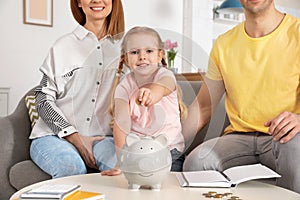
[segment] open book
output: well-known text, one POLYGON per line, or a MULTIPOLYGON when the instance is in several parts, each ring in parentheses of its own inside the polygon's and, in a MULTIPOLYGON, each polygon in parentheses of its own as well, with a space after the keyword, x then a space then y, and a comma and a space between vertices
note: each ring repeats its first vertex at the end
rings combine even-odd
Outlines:
POLYGON ((256 179, 275 178, 281 176, 275 172, 267 167, 260 164, 255 164, 253 165, 248 165, 233 167, 221 172, 216 171, 212 170, 204 171, 193 171, 176 173, 176 176, 179 182, 182 187, 233 187, 238 184, 247 181, 256 179))

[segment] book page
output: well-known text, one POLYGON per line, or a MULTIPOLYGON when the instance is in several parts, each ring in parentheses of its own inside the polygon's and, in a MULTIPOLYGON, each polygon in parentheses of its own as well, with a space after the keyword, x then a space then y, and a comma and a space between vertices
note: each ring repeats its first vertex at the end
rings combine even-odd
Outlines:
POLYGON ((182 172, 182 173, 189 186, 203 186, 214 187, 212 186, 220 187, 224 187, 228 186, 229 181, 219 172, 217 171, 210 170, 206 171, 200 171, 182 172))
POLYGON ((227 175, 230 179, 233 184, 237 184, 250 180, 266 178, 271 178, 280 177, 280 175, 268 168, 260 164, 256 164, 252 165, 248 165, 233 167, 226 170, 223 173, 227 175))

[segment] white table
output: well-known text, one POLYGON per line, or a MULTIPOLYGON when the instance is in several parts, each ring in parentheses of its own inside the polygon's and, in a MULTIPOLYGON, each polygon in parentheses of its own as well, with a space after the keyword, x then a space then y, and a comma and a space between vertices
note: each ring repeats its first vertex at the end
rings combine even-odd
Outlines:
POLYGON ((48 180, 28 186, 15 193, 9 200, 16 200, 20 194, 32 188, 42 184, 80 184, 83 190, 95 192, 100 192, 105 194, 107 200, 120 200, 124 199, 133 200, 181 200, 185 199, 190 200, 209 200, 201 194, 211 191, 215 191, 219 193, 231 192, 234 196, 238 196, 244 200, 300 200, 300 194, 287 190, 286 189, 268 184, 255 181, 251 181, 239 184, 236 188, 184 188, 180 187, 174 174, 170 173, 163 182, 162 187, 160 191, 154 191, 147 189, 141 189, 138 191, 132 191, 127 189, 128 186, 127 181, 123 175, 110 177, 108 176, 102 176, 98 174, 91 174, 72 176, 61 178, 48 180))

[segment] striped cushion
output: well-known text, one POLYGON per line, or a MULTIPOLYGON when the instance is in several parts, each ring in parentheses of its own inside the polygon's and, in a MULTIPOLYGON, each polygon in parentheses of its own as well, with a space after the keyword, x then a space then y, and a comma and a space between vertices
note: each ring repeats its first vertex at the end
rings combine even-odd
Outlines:
POLYGON ((35 102, 35 96, 31 95, 29 95, 25 97, 25 101, 28 111, 31 123, 31 127, 33 127, 34 126, 36 122, 39 117, 36 109, 35 102))

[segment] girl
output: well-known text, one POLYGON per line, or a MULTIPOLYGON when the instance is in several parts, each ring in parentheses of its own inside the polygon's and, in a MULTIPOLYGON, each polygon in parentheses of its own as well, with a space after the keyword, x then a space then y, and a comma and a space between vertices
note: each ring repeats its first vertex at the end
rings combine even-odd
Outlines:
POLYGON ((33 129, 30 136, 32 140, 30 151, 31 158, 39 167, 54 178, 78 174, 87 173, 87 167, 103 170, 109 169, 115 166, 117 161, 111 130, 109 126, 111 119, 108 112, 110 90, 118 64, 113 62, 120 56, 119 43, 111 37, 124 31, 124 15, 121 0, 71 0, 71 8, 74 17, 79 24, 73 32, 62 37, 52 46, 48 55, 40 69, 44 76, 36 90, 36 101, 38 112, 40 117, 33 129))
MULTIPOLYGON (((156 136, 160 134, 164 134, 168 140, 168 146, 171 151, 173 162, 171 171, 181 171, 184 158, 182 152, 184 149, 184 139, 181 130, 181 125, 180 116, 186 116, 186 108, 178 94, 179 88, 176 84, 176 80, 174 74, 169 70, 163 67, 166 63, 164 57, 164 45, 159 35, 155 30, 145 27, 134 27, 124 37, 121 47, 121 57, 119 66, 118 75, 115 81, 114 101, 112 107, 114 119, 113 130, 114 138, 117 154, 125 143, 125 137, 129 132, 143 136, 147 135, 156 136), (125 76, 119 84, 118 84, 123 67, 123 62, 132 71, 125 76)), ((121 173, 117 166, 114 170, 110 170, 102 173, 104 175, 115 175, 121 173)))

